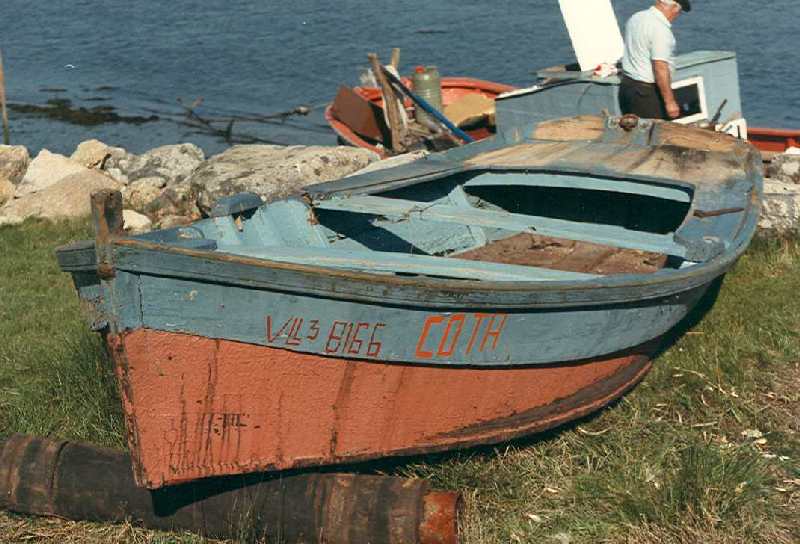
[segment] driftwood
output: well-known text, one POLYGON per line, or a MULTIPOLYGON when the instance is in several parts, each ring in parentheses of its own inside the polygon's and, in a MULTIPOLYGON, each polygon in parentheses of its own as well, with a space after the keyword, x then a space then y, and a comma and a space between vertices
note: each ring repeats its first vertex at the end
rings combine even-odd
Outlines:
POLYGON ((151 492, 134 485, 130 455, 122 452, 69 442, 15 435, 0 444, 0 508, 20 513, 57 516, 69 519, 120 522, 128 520, 152 529, 195 532, 208 537, 252 540, 265 538, 269 542, 297 543, 322 542, 329 544, 366 543, 380 544, 423 543, 454 544, 458 542, 456 521, 459 498, 456 493, 431 491, 425 481, 373 475, 318 473, 271 477, 253 475, 205 480, 151 492))

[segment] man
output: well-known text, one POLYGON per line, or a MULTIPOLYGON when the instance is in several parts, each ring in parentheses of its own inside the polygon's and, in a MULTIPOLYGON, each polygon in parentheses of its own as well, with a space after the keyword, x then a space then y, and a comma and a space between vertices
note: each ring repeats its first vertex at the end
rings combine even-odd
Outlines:
POLYGON ((648 9, 634 14, 627 23, 625 34, 625 51, 622 63, 622 82, 620 90, 620 104, 623 114, 633 113, 640 117, 670 120, 679 117, 680 110, 671 87, 676 42, 672 30, 672 24, 683 11, 691 11, 690 0, 657 0, 655 5, 648 9))

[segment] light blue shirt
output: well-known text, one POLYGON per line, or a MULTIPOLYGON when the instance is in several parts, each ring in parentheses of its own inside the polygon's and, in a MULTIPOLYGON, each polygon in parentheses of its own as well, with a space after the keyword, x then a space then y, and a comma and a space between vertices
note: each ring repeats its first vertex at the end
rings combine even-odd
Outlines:
POLYGON ((676 42, 672 30, 672 26, 670 22, 662 12, 654 6, 648 9, 638 12, 631 17, 626 25, 625 40, 625 50, 622 63, 623 73, 632 79, 648 83, 654 83, 655 79, 651 61, 658 60, 669 62, 670 69, 674 69, 674 62, 676 42))

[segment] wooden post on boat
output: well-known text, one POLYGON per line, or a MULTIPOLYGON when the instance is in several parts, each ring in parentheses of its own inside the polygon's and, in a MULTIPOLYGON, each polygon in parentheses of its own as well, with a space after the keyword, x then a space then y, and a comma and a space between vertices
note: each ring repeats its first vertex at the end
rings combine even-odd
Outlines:
POLYGON ((10 136, 6 104, 5 83, 2 54, 2 50, 0 50, 0 109, 2 114, 3 134, 3 145, 10 145, 10 136))
POLYGON ((398 101, 395 92, 385 76, 384 70, 376 54, 370 53, 368 56, 373 73, 382 92, 384 102, 384 106, 387 116, 391 137, 391 148, 394 153, 403 153, 405 149, 400 113, 397 108, 398 101))
POLYGON ((112 243, 113 239, 120 237, 124 234, 124 223, 122 209, 122 193, 114 190, 102 190, 91 194, 91 206, 95 236, 95 248, 97 259, 97 269, 99 277, 104 280, 113 278, 115 274, 114 269, 112 243))
POLYGON ((390 64, 395 70, 399 70, 400 56, 400 48, 393 48, 392 51, 391 56, 391 60, 390 64))

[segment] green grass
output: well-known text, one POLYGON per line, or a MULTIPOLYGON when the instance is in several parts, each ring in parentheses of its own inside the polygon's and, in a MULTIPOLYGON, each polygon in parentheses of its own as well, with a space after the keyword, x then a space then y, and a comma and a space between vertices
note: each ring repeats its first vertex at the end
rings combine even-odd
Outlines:
POLYGON ((74 240, 89 237, 89 225, 84 221, 58 224, 29 222, 20 228, 0 227, 0 336, 3 340, 0 351, 0 436, 17 432, 89 441, 104 445, 119 446, 123 444, 121 412, 116 396, 112 370, 108 363, 99 337, 90 331, 80 312, 70 277, 60 271, 53 254, 54 247, 74 240))
MULTIPOLYGON (((595 416, 550 433, 497 447, 416 459, 390 469, 394 474, 427 477, 438 487, 463 491, 467 502, 462 530, 468 543, 609 542, 679 543, 800 542, 800 244, 795 241, 756 242, 727 278, 711 312, 663 353, 644 382, 619 402, 595 416)), ((82 440, 110 446, 123 446, 124 433, 111 370, 100 341, 83 322, 69 277, 59 272, 52 253, 54 246, 90 235, 86 222, 52 224, 30 222, 15 228, 0 228, 0 436, 20 432, 82 440)), ((137 530, 127 525, 107 526, 0 515, 0 541, 196 543, 202 539, 137 530)))

